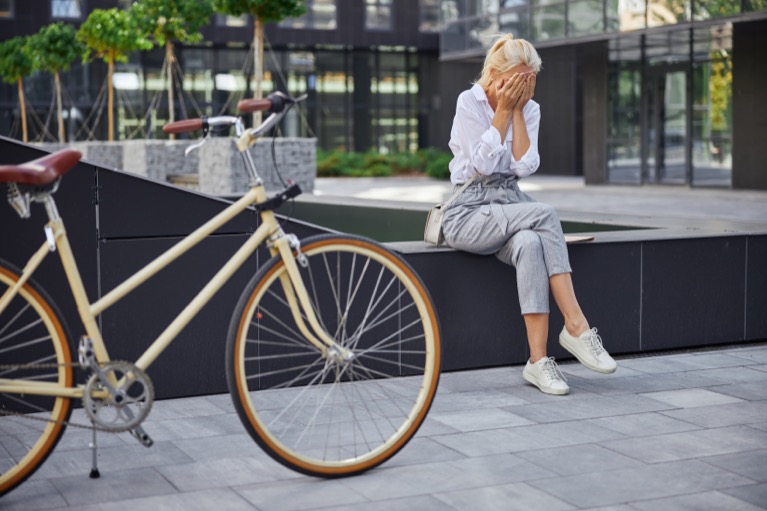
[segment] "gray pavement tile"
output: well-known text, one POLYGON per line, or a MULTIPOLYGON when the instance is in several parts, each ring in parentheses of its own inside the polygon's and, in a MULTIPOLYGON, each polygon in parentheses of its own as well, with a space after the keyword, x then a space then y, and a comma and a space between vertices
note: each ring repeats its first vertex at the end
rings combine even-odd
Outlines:
POLYGON ((661 464, 657 465, 590 473, 528 482, 529 485, 534 486, 560 499, 581 507, 592 507, 631 503, 635 501, 696 493, 750 484, 750 480, 724 470, 693 460, 661 464))
POLYGON ((555 472, 524 459, 517 455, 507 453, 480 457, 470 458, 449 462, 453 466, 459 468, 463 473, 462 480, 454 486, 455 489, 498 485, 556 476, 555 472))
POLYGON ((203 397, 191 397, 187 398, 183 398, 163 400, 159 400, 155 402, 147 419, 148 422, 163 420, 205 416, 222 414, 230 412, 216 405, 210 400, 203 397))
POLYGON ((227 413, 236 413, 232 399, 231 394, 227 393, 222 394, 202 396, 202 398, 210 402, 227 413))
POLYGON ((756 348, 746 348, 732 351, 727 353, 730 355, 743 358, 749 361, 761 364, 767 364, 767 346, 763 346, 756 348))
POLYGON ((515 367, 505 367, 476 370, 447 372, 442 374, 440 378, 439 391, 460 392, 483 391, 492 388, 497 388, 506 387, 516 382, 516 373, 522 369, 515 367))
POLYGON ((372 502, 358 503, 346 506, 339 506, 333 507, 333 511, 390 511, 394 510, 401 511, 457 511, 456 509, 431 495, 418 495, 420 496, 408 497, 398 499, 384 500, 372 502))
POLYGON ((524 405, 509 409, 514 413, 529 420, 540 423, 577 420, 671 409, 673 406, 650 398, 632 395, 612 396, 595 396, 586 399, 574 400, 564 399, 558 402, 524 405))
POLYGON ((0 509, 4 511, 34 511, 52 509, 67 506, 67 502, 55 487, 49 481, 29 479, 11 492, 0 498, 0 509))
POLYGON ((214 437, 208 437, 173 441, 173 444, 190 457, 189 461, 208 461, 218 459, 224 459, 242 457, 251 457, 255 459, 267 459, 268 456, 247 433, 243 433, 214 437))
POLYGON ((614 373, 610 374, 604 374, 596 372, 588 368, 577 362, 573 362, 558 364, 562 372, 565 373, 566 378, 570 378, 571 375, 590 380, 595 380, 600 382, 612 379, 645 375, 646 373, 622 366, 622 361, 618 361, 618 367, 614 373))
POLYGON ((758 370, 763 372, 767 372, 767 364, 763 364, 761 365, 749 366, 750 369, 753 369, 758 370))
POLYGON ((78 507, 76 511, 208 511, 215 510, 238 511, 256 511, 252 505, 231 489, 215 489, 184 493, 180 493, 165 495, 85 505, 78 507))
MULTIPOLYGON (((80 428, 68 427, 56 447, 56 451, 60 451, 81 450, 89 447, 92 440, 92 431, 80 428)), ((136 442, 134 438, 125 434, 116 434, 97 432, 97 443, 99 447, 113 447, 130 445, 136 442)))
POLYGON ((762 422, 760 423, 756 423, 748 424, 748 426, 763 431, 767 431, 767 422, 762 422))
POLYGON ((620 453, 647 463, 656 463, 688 459, 761 449, 767 444, 767 433, 743 426, 733 426, 724 428, 700 430, 602 442, 601 445, 620 453))
POLYGON ((433 420, 443 423, 455 429, 463 432, 502 428, 507 427, 533 424, 533 422, 528 420, 508 411, 497 408, 490 408, 479 410, 470 410, 446 413, 435 413, 430 415, 433 420))
POLYGON ((480 488, 446 492, 435 496, 453 508, 462 510, 505 511, 512 509, 544 509, 553 511, 574 509, 572 506, 550 495, 524 483, 516 483, 500 486, 491 486, 480 488))
POLYGON ((571 386, 601 395, 637 394, 646 392, 676 390, 682 389, 713 386, 727 383, 721 380, 700 374, 696 371, 691 372, 665 373, 617 378, 608 378, 597 380, 581 380, 571 381, 571 386))
POLYGON ((719 381, 724 384, 731 383, 743 383, 763 381, 767 380, 767 373, 756 369, 760 366, 746 366, 735 368, 723 368, 700 370, 682 374, 693 374, 712 378, 719 381))
POLYGON ((608 449, 592 444, 536 450, 517 453, 518 456, 543 467, 559 475, 571 475, 627 468, 640 467, 642 463, 634 459, 627 457, 608 449))
POLYGON ((686 408, 721 405, 735 403, 744 401, 737 398, 709 390, 693 388, 695 389, 686 389, 646 393, 640 395, 666 403, 678 408, 686 408))
POLYGON ((414 466, 395 467, 391 468, 385 467, 367 472, 355 477, 339 480, 344 485, 370 500, 393 499, 418 495, 436 494, 451 490, 459 487, 465 475, 463 470, 451 462, 438 462, 436 463, 425 463, 414 466))
POLYGON ((100 479, 90 479, 87 474, 79 474, 68 477, 57 478, 49 480, 64 497, 71 507, 77 507, 88 504, 139 498, 160 495, 177 493, 177 489, 167 480, 152 468, 142 468, 129 470, 102 471, 100 479))
POLYGON ((767 399, 767 392, 765 392, 765 387, 767 387, 767 381, 763 382, 738 383, 714 387, 709 389, 720 393, 739 398, 744 400, 755 401, 767 399))
POLYGON ((592 419, 588 421, 599 426, 615 431, 629 437, 641 437, 645 436, 656 435, 701 429, 701 427, 684 421, 678 420, 656 412, 649 412, 647 413, 642 413, 592 419))
POLYGON ((755 485, 747 486, 740 488, 730 488, 724 492, 739 499, 761 507, 763 509, 767 509, 767 482, 755 485))
POLYGON ((723 510, 732 511, 757 511, 764 508, 758 507, 731 496, 718 491, 711 491, 700 493, 640 502, 633 502, 632 505, 637 509, 645 511, 719 511, 723 510))
POLYGON ((433 403, 429 413, 436 414, 455 411, 466 410, 484 409, 492 407, 499 407, 526 404, 527 401, 497 389, 491 389, 486 391, 456 392, 445 394, 438 393, 433 403))
POLYGON ((547 394, 543 393, 536 387, 523 380, 520 372, 519 378, 520 384, 500 389, 501 391, 518 397, 529 403, 537 403, 560 402, 564 400, 571 400, 588 398, 596 395, 592 392, 584 389, 580 386, 580 382, 587 382, 585 379, 580 380, 578 389, 572 387, 570 394, 564 396, 547 394))
POLYGON ((758 423, 767 421, 767 401, 746 401, 739 403, 661 411, 664 415, 689 422, 707 428, 715 428, 740 424, 758 423))
POLYGON ((719 358, 697 359, 692 355, 684 354, 686 355, 672 355, 653 357, 646 357, 621 360, 620 364, 625 367, 650 374, 691 371, 721 367, 730 367, 748 364, 748 361, 742 358, 725 355, 718 355, 719 358))
POLYGON ((759 362, 752 357, 745 359, 745 363, 743 362, 744 358, 742 356, 738 356, 731 352, 725 351, 711 352, 713 351, 704 351, 686 355, 692 363, 701 366, 702 369, 708 369, 734 367, 755 364, 759 362))
POLYGON ((221 414, 216 415, 175 419, 147 421, 143 427, 155 442, 164 441, 196 438, 212 436, 218 436, 236 433, 242 433, 246 430, 236 414, 221 414))
POLYGON ((405 445, 397 454, 385 463, 385 467, 412 465, 428 462, 448 461, 466 458, 464 455, 428 437, 416 437, 405 445))
MULTIPOLYGON (((193 461, 190 457, 170 442, 157 442, 150 448, 146 448, 135 441, 133 445, 98 448, 98 465, 102 475, 111 472, 137 468, 151 467, 189 462, 193 461)), ((64 477, 81 474, 85 477, 90 473, 92 458, 92 453, 90 449, 75 451, 54 451, 45 462, 34 476, 42 479, 64 477)))
POLYGON ((177 488, 182 491, 192 491, 202 489, 219 488, 258 483, 269 481, 283 480, 301 477, 298 473, 269 460, 246 458, 223 459, 207 460, 203 462, 198 462, 179 464, 156 468, 160 473, 177 488))
POLYGON ((764 449, 760 449, 744 452, 714 456, 703 458, 700 461, 725 469, 751 479, 758 482, 767 482, 767 444, 764 449))
POLYGON ((433 439, 458 451, 470 457, 485 456, 493 454, 524 451, 606 441, 624 437, 620 433, 586 422, 573 421, 548 424, 540 424, 503 429, 489 430, 433 437, 433 439))
POLYGON ((420 427, 417 433, 417 437, 426 437, 430 436, 454 433, 458 432, 458 430, 438 421, 433 420, 430 412, 420 427))

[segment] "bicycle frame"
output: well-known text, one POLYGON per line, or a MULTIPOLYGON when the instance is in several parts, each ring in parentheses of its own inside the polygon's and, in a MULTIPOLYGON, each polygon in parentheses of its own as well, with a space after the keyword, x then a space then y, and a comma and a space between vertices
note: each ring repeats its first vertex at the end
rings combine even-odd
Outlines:
MULTIPOLYGON (((52 198, 48 195, 44 201, 50 219, 45 228, 46 240, 32 256, 24 268, 19 281, 0 298, 1 313, 50 252, 57 249, 87 336, 92 340, 96 359, 102 363, 109 362, 109 356, 96 319, 99 314, 116 303, 222 226, 253 205, 265 202, 267 197, 263 184, 258 180, 243 197, 226 208, 94 303, 90 303, 68 240, 63 220, 59 216, 52 198)), ((192 300, 150 345, 134 364, 144 371, 165 350, 184 328, 256 250, 266 240, 272 256, 280 255, 285 263, 287 276, 280 277, 293 315, 302 334, 324 354, 332 347, 343 354, 347 351, 337 344, 320 326, 298 269, 290 241, 280 226, 272 210, 260 210, 262 223, 255 232, 233 255, 192 300)), ((55 383, 5 379, 0 378, 0 393, 19 393, 77 398, 83 397, 83 386, 65 388, 55 383)))

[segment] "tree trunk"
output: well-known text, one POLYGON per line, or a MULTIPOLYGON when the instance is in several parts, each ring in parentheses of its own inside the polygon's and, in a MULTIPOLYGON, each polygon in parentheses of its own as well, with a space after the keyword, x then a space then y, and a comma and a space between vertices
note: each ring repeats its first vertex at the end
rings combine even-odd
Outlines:
MULTIPOLYGON (((173 123, 175 118, 174 113, 174 94, 173 71, 174 58, 173 53, 173 45, 168 39, 166 42, 166 56, 165 56, 167 67, 168 91, 169 119, 169 123, 173 123)), ((169 136, 170 140, 175 140, 175 134, 170 134, 169 136)))
POLYGON ((20 76, 18 80, 18 93, 20 105, 20 111, 22 127, 22 139, 24 143, 28 143, 28 138, 27 123, 26 114, 25 99, 23 89, 23 80, 20 76))
MULTIPOLYGON (((263 74, 263 21, 258 17, 254 17, 254 74, 255 88, 254 99, 261 99, 263 96, 262 88, 263 74)), ((258 126, 261 122, 262 116, 260 111, 253 113, 253 126, 258 126)))
POLYGON ((54 73, 54 79, 55 89, 57 104, 57 115, 58 125, 59 143, 66 143, 66 135, 65 133, 62 106, 61 90, 60 77, 57 69, 54 73))
POLYGON ((110 142, 114 141, 114 128, 113 101, 114 103, 113 83, 114 59, 111 56, 108 62, 108 136, 108 141, 110 142))

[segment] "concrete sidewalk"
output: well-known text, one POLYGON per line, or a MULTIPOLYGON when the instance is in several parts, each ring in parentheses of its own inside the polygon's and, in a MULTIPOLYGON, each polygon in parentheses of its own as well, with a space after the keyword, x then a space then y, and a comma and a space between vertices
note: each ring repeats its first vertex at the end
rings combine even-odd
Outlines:
MULTIPOLYGON (((721 188, 693 188, 681 186, 648 186, 608 185, 586 186, 582 177, 533 175, 520 181, 520 188, 538 201, 550 204, 562 213, 570 211, 584 213, 648 216, 663 218, 732 221, 767 224, 767 191, 750 191, 721 188)), ((367 178, 320 178, 316 179, 314 195, 321 198, 346 197, 384 201, 402 201, 435 204, 445 200, 452 193, 452 185, 447 181, 420 177, 367 178)))
POLYGON ((347 511, 429 510, 590 509, 633 510, 724 509, 731 511, 767 508, 767 343, 712 350, 631 358, 618 357, 619 369, 614 375, 600 375, 570 361, 560 365, 572 388, 569 396, 547 396, 522 380, 520 366, 486 369, 444 374, 432 410, 417 437, 389 462, 359 477, 324 481, 292 472, 268 458, 244 432, 227 394, 156 402, 145 426, 156 444, 148 450, 127 435, 99 435, 101 479, 90 481, 90 432, 69 428, 57 449, 33 478, 0 501, 1 510, 185 510, 256 510, 273 511, 331 509, 347 511))

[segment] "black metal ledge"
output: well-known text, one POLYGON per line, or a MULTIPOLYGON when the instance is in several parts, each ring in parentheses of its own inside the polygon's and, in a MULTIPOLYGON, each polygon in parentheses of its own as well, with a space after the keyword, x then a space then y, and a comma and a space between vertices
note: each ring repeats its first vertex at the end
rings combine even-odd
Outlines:
MULTIPOLYGON (((675 222, 646 217, 627 217, 560 212, 562 219, 582 224, 633 227, 629 230, 598 231, 594 242, 569 245, 577 297, 592 325, 598 327, 608 349, 614 354, 631 353, 767 339, 767 225, 726 222, 675 222)), ((56 197, 91 301, 97 299, 227 205, 228 201, 82 162, 63 179, 56 197)), ((528 356, 525 332, 518 302, 514 269, 489 256, 479 256, 411 241, 389 243, 421 274, 440 315, 443 346, 443 369, 450 370, 523 363, 528 356)), ((246 212, 99 317, 112 359, 135 360, 258 225, 255 212, 246 212)), ((149 369, 159 398, 225 392, 224 355, 227 328, 240 292, 265 256, 262 251, 238 273, 149 369)), ((42 206, 33 206, 33 219, 21 220, 9 206, 0 205, 0 256, 20 267, 43 242, 45 217, 42 206)), ((71 332, 73 350, 83 330, 56 256, 48 257, 35 276, 62 310, 71 332)), ((41 156, 39 149, 0 137, 4 163, 19 163, 41 156)), ((563 322, 552 301, 550 352, 558 358, 566 358, 556 339, 563 322)), ((329 231, 293 218, 285 228, 301 237, 329 231)), ((412 210, 421 231, 426 208, 421 204, 412 210)), ((345 201, 345 216, 353 216, 350 201, 345 201)))

